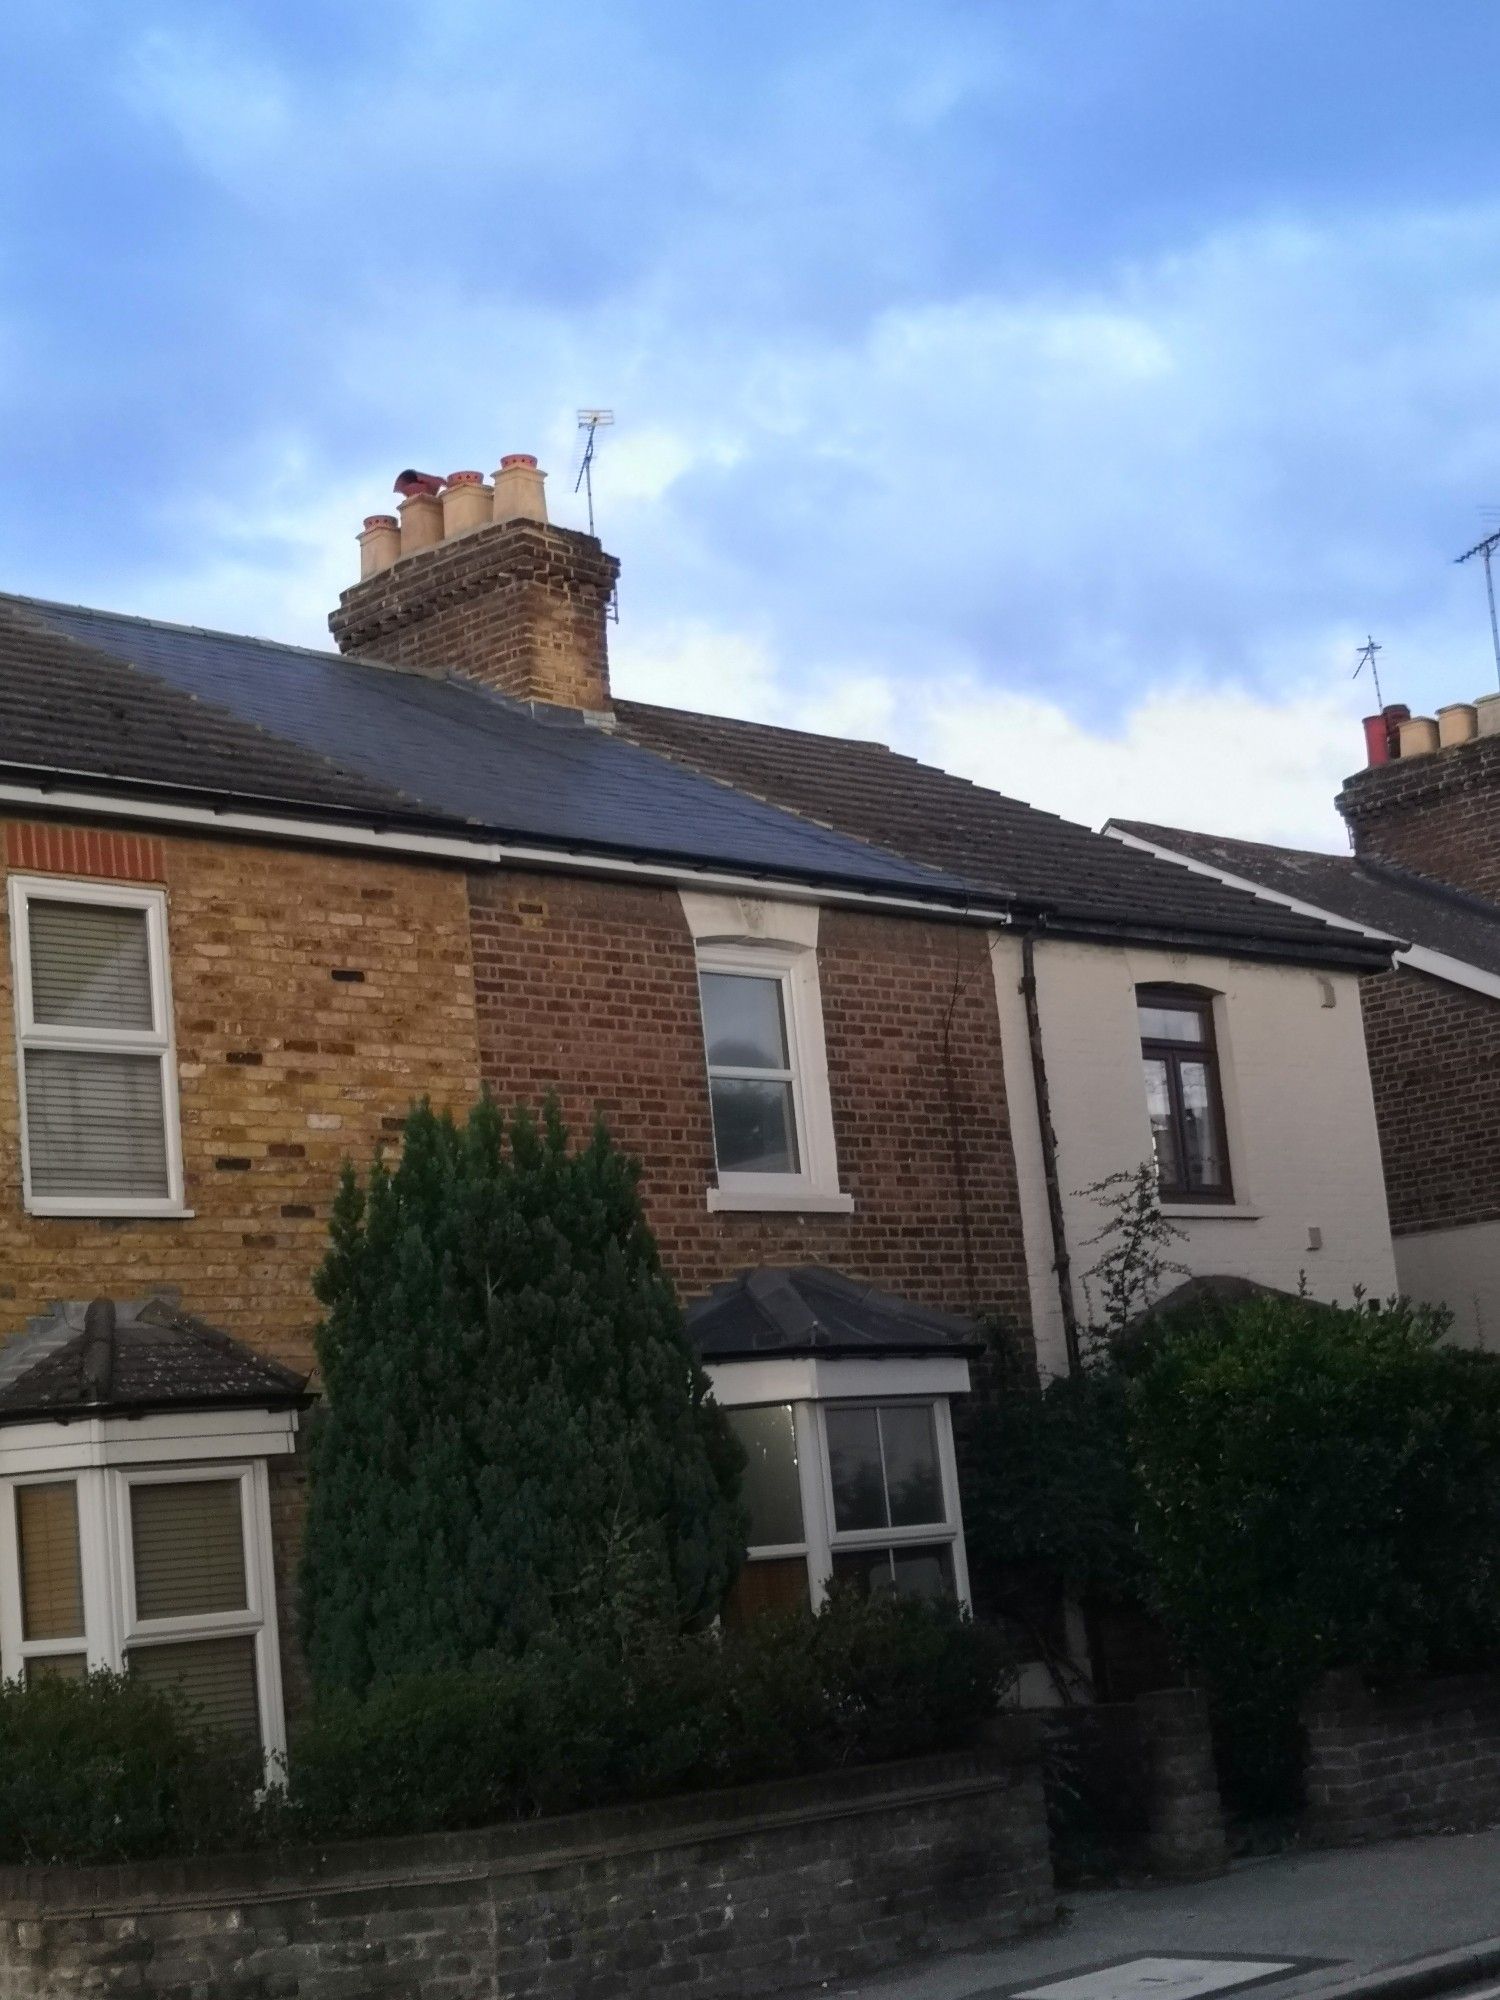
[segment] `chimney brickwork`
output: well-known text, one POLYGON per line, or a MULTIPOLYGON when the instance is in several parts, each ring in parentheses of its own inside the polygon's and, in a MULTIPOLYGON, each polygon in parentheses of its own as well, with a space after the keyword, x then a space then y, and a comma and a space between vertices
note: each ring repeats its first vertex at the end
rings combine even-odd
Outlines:
POLYGON ((548 524, 536 460, 516 454, 503 463, 493 495, 498 518, 470 526, 470 518, 490 504, 490 488, 475 485, 476 475, 451 475, 444 501, 421 491, 403 501, 399 557, 390 517, 370 517, 361 540, 363 578, 342 594, 329 626, 341 651, 402 664, 453 670, 510 697, 603 712, 611 707, 606 629, 619 566, 592 535, 548 524), (411 532, 418 509, 432 546, 423 545, 411 532), (442 538, 445 509, 458 531, 442 538))
POLYGON ((1346 781, 1336 803, 1350 829, 1357 855, 1411 869, 1485 898, 1500 901, 1500 735, 1480 735, 1421 755, 1403 754, 1394 761, 1361 771, 1346 781))

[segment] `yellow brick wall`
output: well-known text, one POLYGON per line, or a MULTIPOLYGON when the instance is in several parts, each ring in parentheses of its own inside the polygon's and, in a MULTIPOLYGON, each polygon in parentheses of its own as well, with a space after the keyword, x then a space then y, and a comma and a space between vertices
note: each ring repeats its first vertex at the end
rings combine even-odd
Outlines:
MULTIPOLYGON (((55 1298, 130 1297, 164 1283, 179 1286, 185 1306, 265 1353, 306 1368, 317 1308, 308 1283, 325 1247, 327 1216, 342 1158, 352 1156, 362 1169, 415 1097, 462 1107, 477 1091, 478 1062, 465 884, 460 871, 353 855, 169 835, 160 842, 177 1042, 186 1196, 192 1219, 82 1220, 31 1217, 23 1209, 9 936, 0 949, 0 1339, 55 1298)), ((15 824, 0 824, 0 858, 36 852, 15 824)))

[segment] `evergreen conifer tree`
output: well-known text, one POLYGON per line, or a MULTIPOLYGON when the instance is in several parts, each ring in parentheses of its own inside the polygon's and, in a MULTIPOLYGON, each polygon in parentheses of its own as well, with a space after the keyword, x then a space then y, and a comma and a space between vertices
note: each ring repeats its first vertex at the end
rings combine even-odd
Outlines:
POLYGON ((316 1339, 326 1398, 314 1426, 302 1578, 302 1632, 317 1683, 358 1689, 385 1675, 516 1651, 556 1622, 629 1599, 670 1625, 690 1626, 713 1617, 737 1569, 745 1540, 738 1490, 743 1460, 686 1342, 680 1309, 641 1208, 637 1169, 598 1127, 588 1145, 573 1151, 553 1103, 540 1123, 520 1112, 507 1124, 486 1097, 461 1126, 422 1103, 411 1112, 395 1169, 376 1163, 363 1190, 347 1163, 332 1216, 330 1249, 314 1286, 326 1312, 316 1339))

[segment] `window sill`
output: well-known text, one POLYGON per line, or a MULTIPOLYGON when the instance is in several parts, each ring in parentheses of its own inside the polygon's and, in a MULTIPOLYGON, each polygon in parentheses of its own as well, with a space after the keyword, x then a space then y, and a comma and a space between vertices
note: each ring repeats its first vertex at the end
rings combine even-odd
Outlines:
POLYGON ((818 1214, 850 1214, 854 1207, 854 1199, 849 1193, 806 1190, 746 1190, 711 1187, 706 1192, 706 1206, 712 1212, 752 1212, 818 1214))
POLYGON ((196 1212, 186 1207, 93 1204, 79 1205, 43 1199, 32 1199, 25 1202, 24 1209, 27 1214, 45 1218, 83 1221, 98 1220, 145 1220, 174 1221, 195 1219, 196 1212))
POLYGON ((1242 1204, 1230 1203, 1173 1203, 1163 1202, 1160 1207, 1162 1218, 1173 1221, 1238 1221, 1251 1222, 1261 1220, 1263 1212, 1242 1204))

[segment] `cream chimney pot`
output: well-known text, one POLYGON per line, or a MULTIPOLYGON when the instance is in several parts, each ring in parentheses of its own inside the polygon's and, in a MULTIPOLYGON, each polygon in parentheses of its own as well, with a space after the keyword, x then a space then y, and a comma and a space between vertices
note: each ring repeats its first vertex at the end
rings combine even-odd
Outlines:
POLYGON ((1469 703, 1457 703, 1440 707, 1437 714, 1440 747, 1446 748, 1469 741, 1477 733, 1477 717, 1475 704, 1469 703))
POLYGON ((545 474, 539 470, 537 460, 533 455, 516 453, 504 456, 494 478, 493 519, 498 522, 520 519, 529 519, 545 524, 548 520, 545 496, 545 474))
POLYGON ((438 496, 426 493, 415 493, 404 499, 400 507, 400 552, 403 557, 435 545, 443 539, 443 506, 438 496))
POLYGON ((450 474, 441 498, 444 537, 449 538, 489 523, 493 517, 491 491, 478 471, 461 471, 450 474))
POLYGON ((396 561, 401 551, 401 539, 398 519, 393 515, 376 515, 365 518, 362 531, 358 538, 360 548, 361 578, 366 579, 383 571, 396 561))
POLYGON ((1476 699, 1475 705, 1478 735, 1485 736, 1500 734, 1500 693, 1482 695, 1476 699))
POLYGON ((1439 736, 1438 725, 1434 718, 1418 716, 1399 722, 1399 744, 1400 758, 1405 759, 1432 753, 1439 747, 1439 736))

